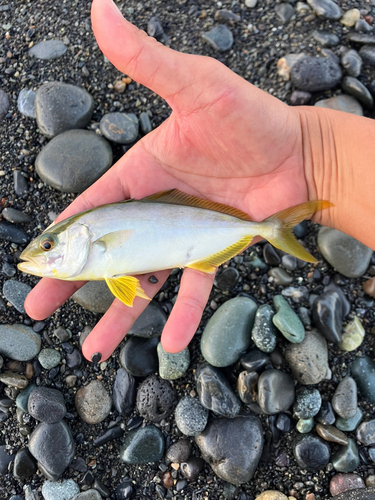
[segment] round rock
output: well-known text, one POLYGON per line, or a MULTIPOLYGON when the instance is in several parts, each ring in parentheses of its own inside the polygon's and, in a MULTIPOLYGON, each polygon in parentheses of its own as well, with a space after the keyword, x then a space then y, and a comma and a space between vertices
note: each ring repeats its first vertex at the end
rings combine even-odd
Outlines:
POLYGON ((341 380, 333 396, 332 400, 332 404, 333 408, 338 415, 344 419, 348 419, 352 418, 356 415, 357 411, 357 385, 355 381, 352 377, 348 376, 341 380))
POLYGON ((16 478, 22 481, 25 481, 30 478, 36 473, 37 469, 37 464, 34 458, 28 450, 24 448, 18 451, 16 455, 14 460, 13 473, 16 478))
POLYGON ((349 75, 356 77, 360 75, 362 67, 362 60, 360 56, 357 51, 351 49, 343 54, 341 59, 341 63, 343 67, 349 75))
POLYGON ((35 98, 36 92, 30 89, 22 89, 19 94, 17 101, 17 106, 20 113, 24 116, 29 117, 34 119, 36 118, 35 103, 35 98))
POLYGON ((93 380, 86 386, 79 389, 76 394, 75 399, 75 405, 80 418, 85 422, 89 424, 96 424, 101 422, 109 415, 112 405, 112 401, 110 396, 101 381, 97 380, 93 380))
POLYGON ((157 338, 143 338, 132 336, 126 342, 123 348, 121 349, 119 357, 120 362, 123 368, 132 375, 136 377, 145 377, 157 371, 158 369, 158 363, 157 348, 159 341, 157 338))
POLYGON ((164 453, 164 437, 160 429, 153 425, 149 425, 129 432, 124 441, 124 443, 120 448, 120 458, 123 462, 131 464, 148 463, 156 462, 162 458, 164 453))
POLYGON ((356 474, 349 473, 345 474, 341 473, 337 473, 339 474, 334 475, 330 481, 329 489, 332 496, 334 496, 344 492, 348 490, 351 490, 359 488, 365 488, 365 484, 362 478, 356 474))
POLYGON ((50 348, 46 348, 41 350, 38 356, 38 360, 41 365, 44 369, 49 370, 59 365, 59 364, 61 360, 61 354, 57 351, 54 349, 50 348))
POLYGON ((166 452, 166 458, 169 462, 176 463, 180 463, 185 462, 189 459, 191 452, 191 446, 188 440, 184 439, 181 439, 171 445, 166 452))
POLYGON ((116 112, 105 114, 100 121, 100 129, 104 137, 113 142, 121 144, 129 144, 135 141, 138 136, 139 125, 138 118, 132 113, 125 113, 116 112))
POLYGON ((80 305, 84 308, 92 312, 97 313, 104 313, 108 310, 115 298, 104 281, 89 281, 82 287, 73 294, 72 298, 80 305))
POLYGON ((187 370, 189 366, 190 362, 190 353, 188 348, 186 348, 182 351, 178 353, 169 353, 164 350, 160 342, 159 342, 157 346, 157 353, 159 361, 159 374, 161 378, 169 380, 174 380, 179 378, 183 376, 187 370))
POLYGON ((293 408, 293 412, 296 417, 300 419, 306 419, 311 418, 318 414, 321 406, 321 397, 319 392, 316 388, 304 387, 299 390, 296 395, 296 399, 293 408))
POLYGON ((5 324, 0 326, 0 354, 5 356, 13 360, 22 361, 28 361, 37 356, 40 351, 41 345, 41 340, 40 335, 33 331, 30 327, 22 325, 11 325, 5 324))
POLYGON ((72 500, 76 495, 80 493, 80 489, 73 479, 68 479, 60 482, 60 483, 49 481, 47 481, 43 484, 42 491, 43 498, 46 500, 72 500))
POLYGON ((41 386, 34 389, 31 393, 28 399, 28 413, 37 420, 48 423, 55 423, 61 421, 64 417, 66 413, 66 408, 63 395, 60 391, 54 389, 41 386))
POLYGON ((220 24, 207 32, 202 34, 202 39, 218 51, 223 52, 227 51, 232 47, 233 43, 233 36, 232 32, 228 29, 226 25, 220 24))
POLYGON ((160 379, 154 375, 151 375, 144 380, 140 385, 137 392, 136 405, 140 415, 150 421, 157 423, 171 415, 176 405, 176 393, 169 381, 160 379))
POLYGON ((311 92, 319 92, 333 88, 340 83, 342 76, 342 72, 339 64, 332 58, 314 57, 306 56, 306 57, 297 62, 291 69, 291 82, 300 90, 311 92))
POLYGON ((189 396, 184 396, 177 404, 175 412, 175 420, 178 428, 185 436, 196 436, 204 430, 207 424, 208 416, 208 410, 202 406, 198 400, 189 396))
POLYGON ((293 450, 295 458, 299 467, 311 471, 322 469, 327 465, 330 459, 330 448, 328 444, 320 438, 310 434, 305 434, 295 443, 293 450))
POLYGON ((365 331, 363 326, 361 322, 357 316, 354 316, 354 319, 345 326, 341 341, 339 344, 340 349, 344 351, 349 352, 357 349, 362 343, 364 339, 365 335, 365 331))
POLYGON ((356 431, 356 437, 358 441, 366 446, 368 446, 375 445, 375 420, 369 420, 371 421, 364 422, 360 424, 356 431))
POLYGON ((266 414, 271 415, 285 411, 293 404, 295 396, 294 383, 293 379, 287 374, 281 371, 272 369, 263 372, 260 376, 258 382, 258 402, 261 408, 266 414))

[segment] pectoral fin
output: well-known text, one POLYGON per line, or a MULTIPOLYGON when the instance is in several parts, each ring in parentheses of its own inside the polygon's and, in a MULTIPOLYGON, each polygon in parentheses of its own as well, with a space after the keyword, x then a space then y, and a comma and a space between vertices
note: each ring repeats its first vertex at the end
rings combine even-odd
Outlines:
POLYGON ((114 296, 120 300, 126 305, 130 307, 133 307, 133 302, 136 296, 149 300, 151 300, 145 293, 140 285, 139 280, 132 276, 124 276, 116 278, 105 278, 107 285, 114 296))
POLYGON ((108 251, 115 249, 121 246, 131 237, 135 230, 120 230, 109 233, 94 241, 94 244, 99 245, 105 250, 108 251))
POLYGON ((235 256, 246 248, 250 244, 252 240, 252 236, 248 237, 245 237, 240 240, 234 244, 229 246, 223 250, 217 253, 213 254, 209 256, 203 260, 194 262, 187 265, 186 267, 198 270, 202 272, 209 273, 213 273, 216 269, 219 266, 230 259, 235 256))

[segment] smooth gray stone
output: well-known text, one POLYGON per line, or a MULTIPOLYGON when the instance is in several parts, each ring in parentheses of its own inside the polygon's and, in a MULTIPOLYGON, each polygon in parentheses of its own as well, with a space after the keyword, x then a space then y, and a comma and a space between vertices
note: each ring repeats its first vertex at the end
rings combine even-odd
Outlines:
POLYGON ((30 216, 20 211, 10 207, 5 207, 1 214, 3 218, 12 223, 27 223, 31 221, 32 219, 30 216))
POLYGON ((203 432, 207 424, 209 412, 198 400, 189 396, 182 397, 175 408, 175 421, 178 428, 185 436, 196 436, 202 432, 203 432))
POLYGON ((215 49, 221 52, 227 51, 232 47, 233 43, 233 35, 231 31, 224 25, 220 24, 207 32, 202 34, 202 39, 210 45, 215 49))
POLYGON ((97 313, 104 313, 108 310, 115 298, 110 291, 108 287, 104 281, 89 281, 82 287, 73 294, 72 298, 80 305, 84 308, 92 312, 97 313))
POLYGON ((28 185, 27 181, 25 177, 20 170, 17 169, 13 171, 13 175, 14 189, 17 196, 21 196, 25 194, 28 190, 28 185))
POLYGON ((10 302, 19 312, 23 314, 25 313, 24 304, 25 300, 27 296, 30 292, 31 288, 28 284, 14 280, 9 280, 4 282, 3 289, 3 294, 6 300, 10 302))
POLYGON ((299 467, 309 471, 313 471, 325 468, 330 459, 330 447, 327 442, 316 436, 311 434, 303 434, 296 442, 293 450, 295 458, 299 467))
POLYGON ((375 36, 373 35, 366 34, 360 33, 355 33, 353 32, 348 34, 347 39, 350 41, 357 43, 367 44, 371 45, 375 45, 375 36))
POLYGON ((276 4, 275 9, 275 11, 277 15, 283 23, 287 23, 293 16, 295 13, 294 9, 290 3, 282 3, 280 4, 276 4))
POLYGON ((215 19, 228 21, 231 23, 237 22, 241 20, 241 17, 233 12, 227 9, 220 9, 215 12, 215 19))
POLYGON ((216 414, 225 417, 233 418, 239 413, 241 405, 239 400, 230 387, 229 383, 220 371, 207 363, 203 363, 197 367, 195 375, 197 392, 201 403, 204 407, 212 411, 216 414))
POLYGON ((342 88, 347 94, 351 95, 364 105, 367 109, 372 109, 374 105, 374 101, 372 96, 367 88, 360 81, 355 78, 351 76, 345 76, 342 82, 342 88))
POLYGON ((13 473, 15 477, 19 480, 23 482, 30 478, 36 473, 37 469, 37 464, 34 458, 31 454, 27 449, 23 448, 18 451, 15 456, 13 469, 13 473))
POLYGON ((37 426, 30 437, 28 446, 31 453, 41 466, 43 474, 49 479, 56 481, 59 479, 74 457, 75 449, 74 440, 70 429, 64 421, 52 424, 42 423, 37 426))
POLYGON ((323 336, 316 330, 306 331, 305 339, 300 344, 287 344, 284 354, 294 376, 299 383, 306 385, 315 385, 323 380, 330 379, 332 375, 331 371, 328 365, 328 354, 327 343, 323 336))
POLYGON ((26 389, 21 390, 16 399, 16 404, 17 408, 21 409, 24 413, 28 413, 28 400, 31 393, 37 386, 36 384, 32 383, 25 388, 26 389))
POLYGON ((76 193, 84 191, 108 170, 112 163, 113 156, 111 147, 107 141, 94 132, 86 130, 70 130, 61 133, 47 144, 37 156, 35 164, 37 173, 45 183, 54 188, 63 192, 76 193))
POLYGON ((364 65, 368 66, 375 67, 375 49, 374 45, 365 45, 360 49, 359 54, 363 61, 364 65))
POLYGON ((57 351, 54 349, 50 348, 46 348, 41 350, 38 356, 38 360, 44 369, 49 370, 59 365, 59 364, 61 360, 61 354, 57 351))
POLYGON ((298 316, 290 306, 284 297, 280 295, 273 296, 273 303, 277 312, 272 319, 273 323, 277 328, 289 342, 298 344, 298 343, 302 342, 305 336, 305 330, 303 325, 298 316))
POLYGON ((349 419, 344 419, 340 417, 339 416, 336 420, 335 425, 339 430, 346 432, 350 432, 355 430, 361 421, 363 416, 362 409, 358 408, 355 416, 349 419))
POLYGON ((29 49, 29 53, 36 58, 42 60, 55 59, 60 57, 65 54, 67 50, 67 46, 63 42, 59 40, 49 40, 38 43, 29 49))
POLYGON ((22 361, 28 361, 37 356, 41 348, 41 337, 28 326, 15 324, 16 325, 3 324, 5 325, 0 325, 0 354, 5 356, 13 360, 22 361))
POLYGON ((112 112, 104 115, 100 122, 100 129, 104 137, 113 142, 121 144, 129 144, 135 142, 138 136, 139 126, 138 118, 132 113, 128 113, 112 112))
POLYGON ((251 299, 244 297, 237 297, 225 302, 213 315, 208 322, 203 332, 201 339, 201 352, 206 361, 213 366, 220 367, 226 367, 236 362, 240 358, 242 353, 248 348, 251 342, 251 332, 257 307, 256 303, 251 299))
POLYGON ((345 472, 343 473, 353 472, 360 464, 360 460, 357 447, 353 439, 349 439, 349 443, 347 445, 341 446, 332 458, 332 464, 335 469, 339 472, 345 472))
POLYGON ((70 500, 78 494, 80 493, 80 489, 78 485, 71 479, 66 479, 59 483, 52 481, 47 481, 43 483, 42 489, 42 493, 44 500, 70 500))
POLYGON ((373 250, 351 237, 335 229, 323 227, 319 231, 317 241, 319 249, 325 259, 336 269, 345 276, 351 278, 361 277, 366 271, 373 253, 373 250))
POLYGON ((336 20, 340 19, 342 15, 342 11, 336 3, 331 0, 307 0, 307 2, 317 15, 330 20, 336 20))
POLYGON ((356 50, 351 49, 343 54, 341 59, 341 63, 343 67, 349 75, 356 77, 360 75, 362 68, 362 59, 356 50))
MULTIPOLYGON (((37 124, 41 133, 49 138, 51 138, 68 130, 85 128, 89 123, 93 112, 94 106, 93 98, 84 88, 60 82, 49 82, 44 84, 37 90, 35 98, 35 107, 37 124)), ((69 143, 65 145, 69 152, 69 143)))
POLYGON ((309 387, 303 387, 297 392, 295 400, 293 407, 293 412, 296 417, 300 419, 309 419, 317 415, 320 409, 322 400, 319 392, 317 389, 309 387))
POLYGON ((363 422, 357 427, 356 432, 356 439, 361 443, 367 446, 375 445, 375 420, 371 420, 369 421, 363 422))
POLYGON ((271 369, 263 372, 260 376, 258 382, 258 403, 264 413, 271 415, 286 411, 292 406, 295 397, 294 382, 292 378, 287 374, 279 370, 271 369))
POLYGON ((249 481, 252 477, 256 469, 263 450, 263 430, 260 422, 256 417, 250 416, 246 416, 233 419, 215 419, 210 422, 203 433, 196 437, 196 442, 200 450, 203 457, 211 466, 216 475, 229 483, 238 485, 249 481))
POLYGON ((291 80, 297 89, 310 92, 318 92, 331 89, 335 87, 340 83, 342 76, 342 71, 339 64, 332 58, 315 57, 307 56, 295 63, 291 70, 291 80))
POLYGON ((169 447, 166 452, 165 457, 169 462, 174 463, 178 463, 180 464, 187 461, 191 454, 191 446, 188 440, 183 438, 178 440, 169 447))
POLYGON ((140 129, 143 135, 144 134, 145 135, 151 132, 152 130, 152 126, 150 118, 147 112, 143 112, 140 114, 139 121, 140 129))
POLYGON ((112 405, 112 400, 108 392, 103 383, 99 380, 95 379, 85 386, 80 388, 76 393, 75 398, 75 407, 81 419, 88 424, 97 424, 103 421, 110 413, 112 405))
POLYGON ((29 242, 29 238, 25 232, 21 229, 14 225, 9 223, 8 221, 0 221, 0 240, 2 240, 18 244, 25 245, 29 242))
POLYGON ((375 488, 369 487, 365 488, 350 489, 331 498, 337 500, 375 500, 375 488))
POLYGON ((348 376, 341 380, 332 398, 332 406, 335 411, 341 418, 346 419, 351 419, 356 415, 358 407, 357 406, 357 386, 355 381, 352 377, 348 376))
POLYGON ((135 405, 136 395, 136 382, 134 377, 122 368, 118 369, 113 387, 112 399, 115 407, 119 414, 123 416, 129 416, 133 409, 135 405))
POLYGON ((365 33, 369 33, 373 32, 373 28, 370 24, 369 25, 365 19, 358 19, 355 25, 355 31, 365 33))
POLYGON ((217 287, 223 290, 227 290, 232 287, 235 286, 240 276, 239 273, 236 268, 231 267, 227 267, 229 268, 225 269, 216 276, 214 283, 217 287))
POLYGON ((63 394, 58 390, 42 386, 34 389, 31 393, 28 399, 28 413, 37 420, 47 423, 56 423, 62 420, 67 412, 63 394))
POLYGON ((167 320, 167 317, 164 311, 159 304, 155 301, 151 301, 146 308, 136 320, 128 332, 126 336, 132 335, 145 338, 158 337, 160 336, 163 330, 167 320))
POLYGON ((363 357, 356 357, 351 366, 351 374, 357 384, 357 387, 362 396, 367 399, 372 403, 375 403, 375 363, 368 355, 363 357))
POLYGON ((169 353, 164 350, 160 342, 157 347, 157 352, 159 363, 159 374, 161 378, 169 380, 173 380, 177 379, 181 377, 185 374, 189 367, 190 361, 190 353, 188 347, 182 351, 177 353, 169 353))
POLYGON ((327 99, 317 101, 314 105, 320 107, 346 112, 360 116, 363 116, 363 111, 362 107, 358 101, 351 96, 343 94, 345 95, 340 95, 327 99))
POLYGON ((269 270, 267 274, 274 279, 274 282, 276 286, 286 286, 292 283, 294 278, 285 270, 280 267, 274 267, 269 270))
POLYGON ((296 426, 296 430, 301 434, 306 434, 310 432, 314 427, 315 422, 313 418, 312 417, 310 418, 305 418, 307 419, 300 418, 297 423, 296 426))
POLYGON ((17 101, 17 106, 20 113, 24 116, 29 117, 34 119, 36 118, 35 101, 36 92, 30 89, 22 89, 19 94, 17 101))
POLYGON ((10 106, 10 103, 8 95, 2 90, 0 90, 0 120, 3 120, 7 114, 10 106))
POLYGON ((277 330, 273 324, 272 319, 275 313, 274 309, 269 304, 262 304, 257 310, 255 315, 254 324, 251 333, 251 337, 253 341, 257 348, 263 352, 268 353, 272 352, 275 349, 277 341, 277 330))
POLYGON ((340 41, 339 37, 335 34, 325 30, 314 30, 312 34, 313 38, 324 47, 330 47, 338 45, 340 41))
POLYGON ((72 500, 102 500, 102 496, 100 494, 98 490, 94 489, 90 489, 80 493, 78 495, 74 496, 72 500))
POLYGON ((160 429, 153 425, 149 425, 129 432, 124 441, 124 443, 120 448, 120 458, 123 462, 131 464, 146 463, 152 463, 162 459, 164 452, 164 437, 160 429))

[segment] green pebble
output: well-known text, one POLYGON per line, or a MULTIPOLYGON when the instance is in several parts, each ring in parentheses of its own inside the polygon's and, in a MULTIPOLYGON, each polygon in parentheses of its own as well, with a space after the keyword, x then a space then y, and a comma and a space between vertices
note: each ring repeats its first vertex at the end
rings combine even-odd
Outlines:
POLYGON ((340 349, 344 351, 350 352, 358 348, 362 343, 365 335, 365 331, 360 321, 356 315, 353 320, 349 323, 348 323, 344 329, 344 333, 342 334, 342 338, 339 344, 340 349))
POLYGON ((273 304, 277 311, 272 320, 277 329, 282 333, 284 337, 292 343, 299 343, 303 341, 305 336, 305 329, 300 319, 284 298, 280 295, 276 295, 273 299, 273 304))
POLYGON ((51 369, 55 367, 60 363, 61 357, 60 353, 57 351, 53 349, 47 348, 41 350, 38 356, 38 359, 42 367, 47 370, 51 369))
POLYGON ((363 414, 360 408, 357 408, 357 411, 353 418, 346 419, 339 417, 336 419, 335 426, 340 430, 346 432, 350 432, 355 430, 358 426, 362 419, 363 415, 363 414))
POLYGON ((26 413, 28 413, 28 403, 29 397, 31 393, 37 386, 35 383, 31 384, 27 387, 25 389, 21 390, 16 399, 16 407, 20 409, 26 413))
POLYGON ((157 347, 157 351, 159 362, 159 374, 161 378, 168 380, 174 380, 179 378, 183 376, 186 372, 189 366, 190 362, 190 353, 188 348, 186 348, 182 351, 177 353, 169 353, 164 350, 160 342, 157 347))
POLYGON ((129 432, 124 441, 124 443, 120 448, 120 458, 123 462, 131 464, 150 463, 158 461, 163 457, 164 451, 164 437, 160 429, 159 429, 154 425, 149 425, 129 432))
POLYGON ((362 396, 367 399, 372 403, 375 403, 375 364, 373 360, 368 356, 362 357, 357 357, 352 363, 350 368, 351 374, 357 384, 358 389, 362 396))
POLYGON ((307 419, 299 419, 296 425, 296 430, 302 434, 304 434, 309 433, 314 427, 314 418, 309 418, 307 419))
POLYGON ((352 472, 360 465, 360 461, 357 447, 353 439, 349 439, 348 445, 340 446, 339 450, 332 458, 332 464, 335 469, 339 472, 352 472))

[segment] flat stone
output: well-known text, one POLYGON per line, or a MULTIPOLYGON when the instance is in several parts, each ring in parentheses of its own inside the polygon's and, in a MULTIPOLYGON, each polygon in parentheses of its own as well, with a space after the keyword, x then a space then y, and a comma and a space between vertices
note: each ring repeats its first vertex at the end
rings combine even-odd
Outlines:
POLYGON ((323 438, 324 440, 342 445, 346 445, 349 443, 349 439, 343 432, 339 430, 335 427, 330 425, 325 425, 318 423, 316 426, 316 430, 319 436, 323 438))
POLYGON ((273 296, 273 303, 277 312, 272 319, 273 323, 277 328, 290 343, 298 343, 302 342, 305 336, 305 329, 300 319, 284 298, 280 295, 273 296))
POLYGON ((127 334, 127 336, 132 335, 148 338, 153 337, 160 337, 166 323, 167 317, 164 311, 157 302, 151 301, 144 311, 141 314, 134 323, 127 334))
POLYGON ((293 412, 296 417, 300 419, 306 419, 311 418, 318 414, 321 406, 321 398, 320 393, 317 389, 308 387, 302 387, 296 394, 295 401, 293 407, 293 412))
POLYGON ((119 414, 125 417, 130 415, 135 405, 136 395, 136 382, 133 376, 124 369, 118 369, 113 387, 112 399, 115 407, 119 414))
POLYGON ((66 408, 63 394, 58 390, 42 386, 34 389, 31 393, 28 399, 28 413, 37 420, 48 423, 55 423, 61 421, 64 417, 66 413, 66 408))
POLYGON ((35 119, 36 117, 35 102, 35 98, 36 92, 30 89, 22 89, 19 94, 17 101, 17 106, 20 113, 24 116, 29 117, 35 119))
POLYGON ((25 376, 19 373, 8 370, 7 371, 0 373, 0 382, 2 382, 9 387, 13 387, 19 389, 23 389, 27 387, 28 385, 28 381, 25 376))
POLYGON ((90 281, 87 283, 71 296, 75 301, 84 308, 92 312, 97 313, 104 313, 108 310, 115 298, 104 281, 90 281))
POLYGON ((2 476, 7 474, 8 472, 8 466, 14 461, 15 457, 14 455, 11 455, 7 453, 6 444, 2 445, 1 443, 0 448, 0 475, 2 476))
POLYGON ((340 8, 336 3, 331 0, 307 0, 307 2, 317 15, 330 20, 337 20, 341 18, 342 12, 340 8))
POLYGON ((345 326, 341 341, 339 344, 340 349, 345 350, 343 351, 349 352, 354 350, 358 348, 362 343, 364 339, 365 335, 365 331, 362 324, 356 315, 352 321, 351 321, 345 326))
POLYGON ((182 463, 189 459, 191 452, 191 446, 188 440, 184 439, 180 439, 174 443, 170 446, 166 452, 165 456, 168 461, 172 463, 182 463))
POLYGON ((335 469, 340 472, 351 472, 355 470, 360 464, 360 460, 357 447, 353 439, 349 439, 349 443, 347 445, 343 446, 333 455, 332 460, 332 464, 335 469))
POLYGON ((10 325, 8 324, 0 325, 0 354, 5 356, 13 360, 22 361, 29 361, 37 356, 41 348, 41 339, 40 335, 33 331, 33 329, 27 326, 19 324, 10 325))
POLYGON ((202 40, 208 43, 212 47, 218 51, 223 52, 228 50, 232 47, 233 43, 233 34, 224 24, 220 24, 215 27, 209 31, 202 34, 202 40))
POLYGON ((340 23, 347 27, 354 27, 358 20, 360 19, 361 15, 359 9, 353 8, 355 9, 350 9, 344 13, 341 19, 340 18, 340 23))
POLYGON ((50 348, 46 348, 41 350, 38 356, 38 360, 44 369, 49 370, 59 365, 59 364, 61 360, 61 354, 57 351, 54 349, 50 348))
POLYGON ((196 442, 204 459, 208 462, 217 476, 226 481, 232 484, 241 484, 249 481, 252 477, 256 469, 263 450, 263 430, 260 421, 255 417, 249 416, 232 419, 228 419, 224 418, 212 420, 207 426, 204 432, 196 437, 196 442))
POLYGON ((301 434, 306 434, 310 432, 314 427, 314 420, 311 416, 311 418, 303 419, 299 419, 296 425, 296 430, 301 434))
MULTIPOLYGON (((375 67, 375 47, 372 45, 367 44, 362 46, 359 52, 359 54, 362 59, 365 66, 375 67)), ((366 36, 370 36, 368 35, 363 35, 366 36)))
POLYGON ((333 396, 332 400, 332 404, 333 408, 338 415, 344 419, 348 419, 352 418, 356 415, 357 411, 357 385, 355 381, 352 377, 348 376, 341 380, 333 396))
POLYGON ((259 376, 257 372, 252 372, 244 371, 239 374, 237 381, 237 391, 240 398, 245 404, 253 403, 257 401, 257 387, 259 376))
POLYGON ((111 148, 108 142, 94 132, 86 130, 69 130, 59 134, 49 142, 42 150, 37 157, 35 164, 36 170, 41 179, 50 186, 62 192, 78 193, 83 191, 96 181, 99 177, 105 173, 112 164, 113 157, 111 148))
POLYGON ((356 77, 360 75, 362 69, 362 65, 363 61, 357 51, 351 49, 343 54, 341 59, 341 63, 343 67, 350 76, 356 77))
POLYGON ((351 96, 347 95, 339 95, 334 97, 317 101, 314 105, 320 107, 346 112, 360 116, 363 116, 363 111, 361 106, 356 99, 351 96))
POLYGON ((59 483, 55 482, 49 481, 44 482, 42 489, 42 495, 45 500, 72 500, 76 495, 80 493, 80 489, 73 479, 67 479, 59 483))
POLYGON ((139 385, 136 399, 136 403, 139 414, 144 418, 152 422, 158 423, 167 418, 173 413, 177 402, 176 393, 175 389, 171 386, 170 382, 166 380, 160 379, 154 375, 150 375, 139 385))
POLYGON ((365 484, 362 478, 356 474, 350 473, 339 473, 334 475, 330 481, 329 489, 332 496, 335 496, 348 490, 351 490, 359 488, 365 488, 365 484))
POLYGON ((269 415, 271 415, 288 410, 293 403, 295 398, 294 381, 289 375, 279 370, 271 369, 263 372, 260 376, 258 382, 258 402, 263 412, 269 415))
POLYGON ((157 353, 159 361, 159 374, 161 378, 169 380, 173 380, 177 379, 181 377, 185 374, 189 367, 190 361, 190 353, 188 347, 182 351, 178 353, 169 353, 164 350, 160 342, 159 342, 157 346, 157 353))
POLYGON ((312 310, 314 323, 318 329, 325 337, 329 342, 333 342, 338 344, 341 340, 342 325, 343 319, 343 312, 342 303, 339 294, 335 291, 328 291, 318 296, 313 303, 312 310))
POLYGON ((340 83, 342 76, 342 72, 339 64, 332 58, 315 57, 307 56, 306 57, 297 62, 291 69, 291 82, 300 90, 311 92, 318 92, 331 89, 335 87, 340 83))
POLYGON ((276 286, 286 286, 292 283, 294 278, 283 269, 279 267, 274 267, 268 271, 268 276, 273 278, 274 282, 276 286))
POLYGON ((11 242, 17 244, 25 245, 29 242, 29 238, 25 232, 21 229, 16 226, 15 225, 3 220, 4 221, 0 221, 0 240, 11 242))
POLYGON ((373 403, 375 402, 375 364, 373 360, 368 356, 362 357, 356 357, 351 366, 351 374, 357 384, 357 387, 362 396, 368 400, 373 403))
POLYGON ((213 366, 220 367, 228 366, 234 363, 240 358, 242 353, 248 348, 251 342, 251 332, 257 307, 254 301, 245 297, 237 297, 227 301, 212 315, 203 332, 201 339, 201 352, 206 361, 213 366))
POLYGON ((128 113, 112 112, 104 115, 100 122, 100 129, 104 137, 113 142, 121 144, 131 144, 138 138, 139 125, 138 118, 132 113, 128 113))
POLYGON ((133 376, 138 377, 145 377, 157 371, 158 369, 158 364, 157 347, 159 342, 159 338, 143 338, 132 336, 126 342, 120 352, 119 359, 122 367, 133 376))
POLYGON ((295 458, 299 467, 311 471, 324 469, 330 459, 330 448, 328 444, 320 438, 310 434, 304 434, 295 444, 293 450, 295 458))
POLYGON ((65 54, 67 50, 67 46, 63 42, 59 40, 46 40, 48 41, 43 41, 34 45, 29 51, 30 55, 34 56, 37 59, 45 60, 54 59, 58 58, 65 54))
POLYGON ((351 95, 364 105, 363 106, 369 109, 372 109, 374 105, 374 101, 372 96, 367 88, 358 80, 352 76, 345 76, 342 82, 342 88, 347 94, 351 95))
POLYGON ((367 446, 375 445, 375 420, 372 420, 361 423, 356 430, 356 439, 361 443, 367 446))
POLYGON ((5 207, 1 214, 3 218, 12 223, 18 224, 27 223, 31 222, 32 218, 30 216, 19 210, 17 210, 11 207, 5 207))
POLYGON ((10 106, 10 103, 9 98, 5 91, 1 90, 0 91, 0 120, 3 120, 7 114, 10 106))
POLYGON ((294 9, 290 3, 282 3, 280 4, 276 4, 275 9, 275 11, 277 15, 283 23, 287 23, 293 16, 295 13, 294 9))
POLYGON ((150 463, 156 462, 162 458, 164 453, 164 437, 160 429, 153 425, 148 425, 146 426, 129 432, 124 441, 124 443, 120 448, 120 459, 124 462, 129 464, 150 463))
POLYGON ((31 288, 28 284, 14 280, 9 280, 4 282, 3 289, 3 294, 6 300, 10 302, 17 310, 23 314, 25 313, 24 304, 25 300, 27 296, 31 290, 31 288))
POLYGON ((347 38, 349 41, 361 44, 375 45, 375 37, 374 35, 359 33, 352 32, 347 35, 347 38))
POLYGON ((339 37, 335 34, 325 30, 314 30, 312 34, 313 38, 324 47, 330 47, 338 45, 340 41, 339 37))
POLYGON ((97 380, 93 380, 88 385, 83 387, 78 390, 75 396, 75 405, 80 418, 85 422, 89 424, 96 424, 102 422, 110 413, 112 402, 111 398, 101 381, 97 380))
POLYGON ((288 344, 284 353, 285 357, 291 368, 293 375, 299 383, 306 385, 313 385, 327 379, 331 379, 332 374, 328 364, 328 352, 326 340, 317 330, 306 331, 305 340, 299 344, 288 344))
POLYGON ((333 425, 335 422, 336 418, 331 404, 329 401, 323 400, 322 403, 320 410, 316 417, 316 420, 320 423, 324 425, 333 425))
POLYGON ((34 475, 37 471, 37 464, 34 458, 31 454, 27 449, 23 448, 17 452, 14 459, 13 472, 14 476, 21 481, 26 481, 34 475))
POLYGON ((358 408, 355 416, 349 419, 343 419, 342 417, 338 417, 336 420, 335 425, 338 429, 343 431, 346 432, 350 432, 355 430, 361 421, 363 416, 362 409, 358 408))
POLYGON ((198 400, 189 396, 182 397, 175 408, 175 421, 178 428, 185 436, 196 436, 202 432, 203 432, 207 424, 209 412, 198 400))

